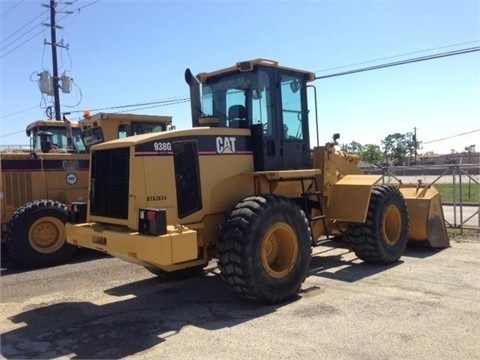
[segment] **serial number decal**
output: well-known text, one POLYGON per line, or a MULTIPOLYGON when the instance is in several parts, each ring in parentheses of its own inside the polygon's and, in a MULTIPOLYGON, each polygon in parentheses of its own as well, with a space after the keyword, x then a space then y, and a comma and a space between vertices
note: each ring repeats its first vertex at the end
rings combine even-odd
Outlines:
POLYGON ((172 150, 172 146, 170 142, 155 142, 153 145, 155 151, 170 151, 172 150))
POLYGON ((147 200, 148 202, 153 201, 162 201, 167 199, 167 196, 165 195, 150 195, 152 196, 147 196, 147 200))

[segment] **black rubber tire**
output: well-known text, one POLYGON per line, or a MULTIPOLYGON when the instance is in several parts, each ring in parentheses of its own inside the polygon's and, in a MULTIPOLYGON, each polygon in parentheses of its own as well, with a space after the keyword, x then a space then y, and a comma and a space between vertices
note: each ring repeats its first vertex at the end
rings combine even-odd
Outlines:
POLYGON ((26 266, 31 267, 43 267, 56 265, 64 263, 70 259, 77 250, 77 247, 67 243, 65 236, 65 224, 68 218, 66 206, 60 202, 48 200, 38 200, 26 204, 17 210, 12 217, 6 236, 6 246, 9 253, 12 258, 26 266), (37 239, 41 241, 46 240, 49 246, 42 249, 41 244, 37 244, 37 249, 33 244, 35 241, 29 238, 33 226, 43 218, 45 219, 45 223, 38 228, 37 239), (62 236, 63 240, 55 239, 52 240, 51 236, 62 236))
POLYGON ((178 280, 196 277, 204 274, 204 267, 206 267, 202 265, 200 266, 196 266, 189 268, 184 269, 171 272, 167 272, 163 270, 154 267, 146 266, 144 268, 161 279, 166 280, 178 280))
POLYGON ((300 288, 308 273, 311 257, 311 235, 309 225, 304 213, 293 201, 287 198, 273 195, 260 195, 246 198, 236 205, 223 222, 217 247, 219 266, 223 280, 237 295, 251 302, 269 304, 277 303, 287 300, 296 294, 300 288), (277 273, 275 268, 279 263, 283 268, 284 262, 289 264, 283 269, 279 269, 277 273), (280 253, 287 255, 279 260, 280 253), (278 244, 285 239, 284 245, 278 244), (275 246, 269 246, 273 241, 275 246))
POLYGON ((352 224, 349 228, 349 241, 353 250, 358 257, 368 263, 377 264, 390 264, 396 262, 403 254, 405 250, 408 238, 409 219, 407 205, 400 191, 396 187, 388 185, 376 185, 372 192, 366 222, 363 224, 352 224))

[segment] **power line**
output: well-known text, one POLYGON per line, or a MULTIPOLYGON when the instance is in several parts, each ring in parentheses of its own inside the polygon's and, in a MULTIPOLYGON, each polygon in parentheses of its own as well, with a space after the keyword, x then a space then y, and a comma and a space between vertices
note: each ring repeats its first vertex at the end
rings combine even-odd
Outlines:
POLYGON ((422 145, 427 144, 428 144, 445 140, 453 138, 462 136, 471 134, 480 131, 480 129, 475 129, 477 130, 474 130, 459 134, 446 137, 438 139, 425 142, 422 142, 422 145))
POLYGON ((6 137, 18 134, 23 132, 26 130, 19 130, 21 131, 17 131, 12 133, 6 134, 2 134, 0 137, 6 137))
POLYGON ((23 0, 21 0, 19 1, 11 7, 11 8, 1 15, 2 19, 4 17, 10 12, 23 2, 23 0))
MULTIPOLYGON (((48 29, 46 27, 29 38, 8 51, 0 56, 0 58, 3 58, 9 54, 30 41, 48 29)), ((6 48, 12 45, 26 35, 31 32, 42 24, 36 26, 13 41, 1 49, 0 50, 4 50, 6 48)), ((20 32, 24 28, 44 14, 47 10, 46 10, 38 16, 12 34, 8 38, 20 32)), ((59 13, 69 6, 76 2, 76 0, 72 2, 66 2, 62 8, 58 10, 59 13)), ((101 0, 96 0, 77 9, 77 11, 92 5, 100 1, 101 0)), ((60 21, 75 12, 68 12, 57 21, 60 21)), ((1 42, 3 43, 6 39, 1 42)))
POLYGON ((11 49, 7 52, 1 55, 0 58, 3 58, 23 45, 30 41, 37 36, 42 33, 46 31, 48 29, 46 28, 36 33, 35 34, 12 49, 11 49))
MULTIPOLYGON (((316 77, 315 79, 321 79, 352 74, 360 72, 375 70, 383 68, 401 65, 411 63, 456 55, 479 51, 480 47, 474 47, 470 48, 464 49, 432 55, 415 58, 389 63, 343 72, 316 77)), ((168 99, 135 104, 123 105, 93 109, 89 111, 100 111, 121 109, 130 108, 135 108, 126 111, 140 110, 141 109, 173 105, 190 101, 189 97, 178 97, 168 99)), ((3 118, 14 115, 15 113, 1 117, 3 118)), ((79 113, 83 111, 73 111, 70 113, 79 113)), ((98 0, 88 5, 92 5, 100 1, 98 0)), ((27 110, 21 110, 20 113, 27 110)), ((439 139, 434 141, 440 141, 439 139)), ((6 55, 5 53, 2 57, 6 55)))
POLYGON ((315 72, 317 73, 349 67, 375 62, 382 61, 390 59, 397 58, 420 53, 430 51, 434 51, 438 50, 452 47, 456 47, 464 45, 476 43, 480 42, 480 40, 471 41, 454 44, 437 47, 428 49, 415 51, 386 57, 380 58, 373 60, 369 60, 351 64, 324 69, 315 72))
POLYGON ((14 44, 21 39, 36 29, 36 28, 41 27, 42 27, 42 24, 39 24, 35 26, 28 31, 19 36, 12 41, 6 45, 3 46, 0 50, 1 51, 5 50, 5 49, 14 44))
POLYGON ((76 10, 79 12, 83 9, 87 7, 91 6, 99 2, 101 0, 98 0, 94 1, 79 8, 76 10))
POLYGON ((1 116, 0 119, 2 119, 16 115, 33 109, 38 107, 36 106, 36 104, 35 106, 30 107, 26 109, 21 110, 5 115, 1 116))
POLYGON ((173 102, 166 104, 161 104, 149 106, 134 108, 126 110, 120 111, 119 112, 119 113, 123 113, 137 111, 141 110, 154 108, 167 106, 179 104, 188 102, 191 100, 188 98, 186 99, 180 99, 174 102, 173 102))
MULTIPOLYGON (((94 112, 101 111, 118 109, 127 108, 132 108, 130 109, 117 112, 122 113, 158 107, 168 106, 188 102, 190 101, 190 97, 179 97, 156 101, 126 105, 124 105, 109 107, 93 109, 89 110, 94 112)), ((38 106, 34 106, 29 108, 5 115, 0 118, 1 119, 7 118, 32 109, 36 108, 38 106)), ((21 133, 25 130, 21 130, 12 133, 0 135, 0 137, 5 137, 21 133)), ((69 113, 80 113, 84 110, 79 111, 72 111, 69 113)))
MULTIPOLYGON (((17 34, 18 33, 26 27, 45 14, 48 10, 44 10, 44 11, 21 27, 11 34, 3 39, 0 43, 1 44, 2 44, 10 38, 17 34)), ((33 28, 35 28, 39 26, 41 26, 41 24, 38 24, 38 25, 33 28)))
POLYGON ((463 49, 431 55, 414 58, 383 64, 368 67, 342 72, 326 75, 318 76, 314 79, 323 79, 333 77, 348 75, 356 73, 374 70, 389 67, 429 60, 445 57, 480 51, 480 46, 474 47, 463 49))
MULTIPOLYGON (((109 110, 123 109, 127 108, 146 107, 144 106, 152 107, 156 107, 173 105, 190 101, 190 97, 184 96, 186 97, 179 97, 171 98, 163 100, 152 101, 143 103, 130 104, 126 105, 122 105, 107 107, 102 108, 90 109, 91 112, 95 112, 109 110)), ((70 113, 79 113, 84 111, 77 110, 79 111, 73 111, 70 113)), ((127 111, 132 111, 131 109, 127 111)))

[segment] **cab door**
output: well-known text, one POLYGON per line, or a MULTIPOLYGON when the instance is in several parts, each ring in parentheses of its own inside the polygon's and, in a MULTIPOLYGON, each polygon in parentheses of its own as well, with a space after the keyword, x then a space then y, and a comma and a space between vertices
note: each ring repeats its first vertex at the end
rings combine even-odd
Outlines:
POLYGON ((251 128, 253 141, 255 170, 259 171, 272 170, 284 170, 305 169, 310 167, 310 155, 308 125, 308 113, 306 83, 306 75, 283 69, 267 68, 259 72, 266 74, 269 86, 262 91, 263 95, 258 101, 258 106, 254 100, 252 108, 253 119, 251 128), (264 116, 259 116, 264 113, 264 116))
POLYGON ((279 80, 280 98, 277 103, 279 108, 277 111, 279 115, 281 125, 279 126, 282 161, 282 170, 303 169, 310 167, 310 153, 308 123, 308 112, 306 86, 304 75, 293 72, 285 71, 279 71, 279 80))

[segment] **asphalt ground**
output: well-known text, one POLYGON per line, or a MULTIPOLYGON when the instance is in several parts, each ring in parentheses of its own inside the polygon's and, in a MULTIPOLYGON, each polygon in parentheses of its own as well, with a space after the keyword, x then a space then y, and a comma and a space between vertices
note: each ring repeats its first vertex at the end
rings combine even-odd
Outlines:
POLYGON ((223 283, 213 261, 203 276, 179 281, 160 280, 141 267, 85 250, 81 251, 71 264, 49 268, 33 270, 16 267, 2 251, 0 323, 0 357, 7 359, 112 359, 123 358, 146 359, 436 359, 480 359, 480 236, 475 235, 454 237, 449 248, 442 250, 410 246, 399 262, 391 266, 375 266, 364 264, 342 243, 331 241, 315 248, 309 275, 297 296, 289 302, 273 306, 262 306, 246 303, 235 296, 223 283))

